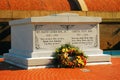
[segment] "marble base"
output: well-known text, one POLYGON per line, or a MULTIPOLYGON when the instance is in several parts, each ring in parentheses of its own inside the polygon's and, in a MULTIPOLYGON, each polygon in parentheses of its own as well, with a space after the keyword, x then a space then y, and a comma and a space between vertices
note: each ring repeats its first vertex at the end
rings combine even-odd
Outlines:
POLYGON ((92 65, 99 65, 108 64, 112 64, 111 61, 111 55, 103 54, 90 54, 92 55, 88 55, 87 64, 87 66, 92 65))
MULTIPOLYGON (((42 57, 28 58, 16 55, 17 54, 8 53, 4 54, 5 63, 6 62, 7 62, 16 66, 18 66, 22 68, 28 69, 39 68, 54 67, 52 64, 53 57, 42 57)), ((88 57, 87 61, 87 65, 96 65, 107 64, 111 64, 111 56, 106 54, 91 54, 87 55, 88 57)))
POLYGON ((5 62, 12 64, 19 67, 27 69, 38 68, 52 67, 53 67, 52 64, 53 57, 46 57, 32 58, 27 58, 19 56, 15 54, 11 54, 7 53, 5 54, 4 55, 5 62))

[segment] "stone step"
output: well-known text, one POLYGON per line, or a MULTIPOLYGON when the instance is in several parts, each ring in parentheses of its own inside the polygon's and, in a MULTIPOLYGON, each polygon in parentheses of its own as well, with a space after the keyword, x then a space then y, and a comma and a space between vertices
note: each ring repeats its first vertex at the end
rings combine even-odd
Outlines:
MULTIPOLYGON (((28 69, 37 68, 38 68, 53 67, 52 63, 53 57, 45 57, 31 58, 27 58, 18 56, 14 54, 4 54, 5 62, 12 63, 10 64, 16 65, 20 67, 28 69)), ((88 55, 87 64, 87 65, 91 65, 106 64, 111 64, 111 56, 110 55, 102 54, 96 54, 92 55, 88 55)))
POLYGON ((51 65, 51 63, 53 59, 53 57, 46 57, 32 58, 27 58, 19 56, 15 54, 11 54, 8 53, 4 54, 4 58, 5 62, 7 62, 14 65, 18 66, 22 68, 29 69, 38 67, 41 68, 45 66, 48 67, 47 65, 51 65), (11 59, 11 57, 12 57, 12 58, 11 59))
POLYGON ((103 54, 91 54, 93 55, 88 55, 87 64, 88 65, 99 65, 108 64, 112 64, 111 61, 111 55, 103 54))
POLYGON ((88 63, 93 62, 102 62, 100 61, 105 62, 111 61, 111 55, 103 54, 90 54, 92 55, 88 55, 87 63, 88 61, 88 63))

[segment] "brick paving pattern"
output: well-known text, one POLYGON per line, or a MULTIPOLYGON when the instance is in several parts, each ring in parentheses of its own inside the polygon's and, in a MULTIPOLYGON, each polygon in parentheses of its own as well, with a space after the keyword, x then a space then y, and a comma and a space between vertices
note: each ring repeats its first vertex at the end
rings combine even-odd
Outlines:
POLYGON ((65 68, 53 68, 37 69, 25 70, 15 66, 11 65, 7 63, 5 63, 3 59, 0 59, 0 80, 120 80, 120 58, 112 58, 112 64, 110 65, 104 65, 88 66, 84 67, 86 68, 81 69, 77 68, 73 69, 65 68))

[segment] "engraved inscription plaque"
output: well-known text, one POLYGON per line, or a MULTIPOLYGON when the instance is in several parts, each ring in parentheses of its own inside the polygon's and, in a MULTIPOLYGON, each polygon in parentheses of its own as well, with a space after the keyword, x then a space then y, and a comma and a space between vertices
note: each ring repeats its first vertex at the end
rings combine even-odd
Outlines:
POLYGON ((82 49, 91 48, 96 48, 98 46, 98 42, 97 41, 98 35, 97 26, 95 25, 84 24, 74 25, 65 24, 61 25, 60 24, 54 25, 50 24, 52 25, 42 24, 44 25, 36 25, 35 28, 35 49, 54 49, 62 44, 64 44, 69 43, 74 45, 82 49))

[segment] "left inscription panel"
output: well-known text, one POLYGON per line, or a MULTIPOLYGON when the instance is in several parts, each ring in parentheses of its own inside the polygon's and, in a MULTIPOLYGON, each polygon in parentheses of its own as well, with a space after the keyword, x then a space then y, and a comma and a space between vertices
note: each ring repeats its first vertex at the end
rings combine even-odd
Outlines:
POLYGON ((36 25, 35 28, 35 49, 38 49, 36 50, 41 49, 54 49, 60 45, 64 43, 65 43, 66 40, 64 34, 66 34, 66 28, 62 27, 60 26, 62 25, 36 25))

